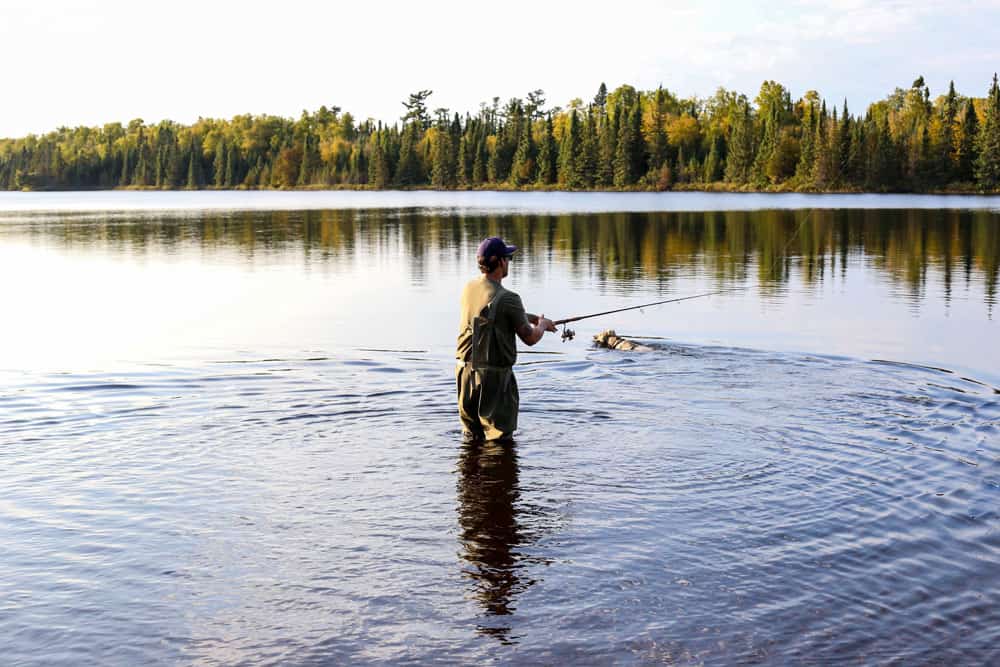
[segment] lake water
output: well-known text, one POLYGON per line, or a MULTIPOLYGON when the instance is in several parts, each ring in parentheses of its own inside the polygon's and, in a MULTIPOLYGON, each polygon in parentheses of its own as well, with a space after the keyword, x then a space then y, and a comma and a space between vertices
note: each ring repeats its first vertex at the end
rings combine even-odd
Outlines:
POLYGON ((0 193, 0 489, 0 647, 6 664, 337 664, 356 662, 715 664, 737 662, 988 663, 1000 661, 1000 408, 1000 199, 983 197, 311 192, 307 193, 0 193), (721 294, 578 322, 571 343, 552 335, 520 355, 521 429, 514 447, 464 446, 454 404, 454 349, 459 291, 475 273, 475 246, 493 233, 521 246, 505 283, 521 294, 528 309, 558 318, 721 290, 721 294), (588 339, 604 327, 648 339, 653 353, 593 350, 588 339))

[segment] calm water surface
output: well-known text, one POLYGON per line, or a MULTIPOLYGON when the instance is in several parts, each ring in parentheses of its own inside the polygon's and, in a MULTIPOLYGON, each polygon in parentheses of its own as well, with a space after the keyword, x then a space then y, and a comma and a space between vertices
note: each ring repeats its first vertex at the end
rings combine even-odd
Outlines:
POLYGON ((996 198, 688 197, 395 193, 373 205, 373 193, 235 194, 62 193, 0 196, 0 305, 5 316, 0 353, 0 644, 5 664, 335 664, 353 662, 716 664, 738 662, 987 663, 1000 661, 1000 363, 997 288, 1000 281, 1000 216, 996 198), (579 323, 573 343, 550 337, 521 355, 522 428, 515 447, 463 446, 454 410, 453 354, 458 292, 475 270, 475 243, 496 232, 523 247, 508 279, 532 311, 563 317, 721 289, 724 294, 579 323), (606 327, 650 339, 654 353, 634 354, 594 350, 587 339, 606 327))

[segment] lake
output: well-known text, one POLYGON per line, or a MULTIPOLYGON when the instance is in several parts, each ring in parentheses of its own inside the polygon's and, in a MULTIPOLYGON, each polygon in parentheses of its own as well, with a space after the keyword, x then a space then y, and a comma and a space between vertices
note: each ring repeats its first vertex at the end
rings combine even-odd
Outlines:
POLYGON ((1000 330, 1000 198, 972 196, 373 192, 95 192, 91 193, 0 193, 0 304, 5 315, 0 362, 0 647, 8 664, 337 664, 355 662, 716 664, 739 662, 990 663, 1000 660, 1000 330), (495 233, 520 246, 505 284, 522 295, 527 309, 556 319, 712 292, 710 296, 579 321, 573 342, 551 334, 518 357, 522 426, 513 447, 463 445, 455 405, 454 356, 459 292, 476 273, 475 246, 495 233), (593 349, 589 339, 606 327, 644 340, 652 353, 593 349))

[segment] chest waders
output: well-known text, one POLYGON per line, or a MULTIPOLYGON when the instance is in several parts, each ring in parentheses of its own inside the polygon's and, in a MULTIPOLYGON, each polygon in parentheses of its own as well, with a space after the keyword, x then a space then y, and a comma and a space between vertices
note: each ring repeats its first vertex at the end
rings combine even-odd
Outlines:
POLYGON ((517 426, 519 399, 516 381, 511 366, 499 366, 495 358, 496 319, 499 308, 498 303, 503 292, 499 291, 471 322, 472 333, 471 360, 460 365, 457 372, 459 412, 466 432, 474 437, 483 437, 491 439, 510 438, 517 426))

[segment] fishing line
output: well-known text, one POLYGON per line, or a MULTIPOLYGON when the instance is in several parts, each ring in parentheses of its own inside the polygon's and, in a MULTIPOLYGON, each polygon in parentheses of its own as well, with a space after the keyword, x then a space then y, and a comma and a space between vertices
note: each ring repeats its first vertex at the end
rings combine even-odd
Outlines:
MULTIPOLYGON (((569 323, 616 313, 656 306, 666 304, 711 296, 733 291, 741 291, 750 289, 750 286, 726 288, 705 293, 683 297, 679 297, 589 314, 554 320, 553 325, 562 325, 563 329, 561 337, 562 341, 571 340, 575 337, 575 332, 564 325, 569 323)), ((815 209, 810 209, 796 228, 793 234, 789 238, 773 266, 769 267, 772 274, 776 272, 778 262, 783 261, 787 254, 788 249, 811 216, 815 209)))

